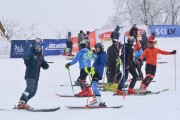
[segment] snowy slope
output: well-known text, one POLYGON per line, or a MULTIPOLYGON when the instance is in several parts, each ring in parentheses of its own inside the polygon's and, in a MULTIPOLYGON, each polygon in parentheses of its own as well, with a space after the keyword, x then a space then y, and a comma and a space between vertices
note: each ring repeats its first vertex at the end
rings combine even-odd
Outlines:
MULTIPOLYGON (((180 118, 180 88, 179 81, 180 77, 179 72, 179 64, 180 58, 179 53, 176 55, 177 87, 175 91, 175 74, 174 55, 166 56, 161 55, 159 61, 168 62, 167 64, 158 64, 156 75, 154 80, 157 82, 151 83, 148 89, 153 91, 160 90, 165 88, 169 88, 171 90, 157 95, 141 96, 126 96, 124 100, 123 97, 116 96, 112 96, 113 93, 109 92, 101 92, 103 100, 105 101, 107 105, 124 105, 124 107, 120 109, 108 109, 86 110, 70 110, 65 107, 65 105, 85 105, 88 98, 61 98, 56 96, 55 93, 70 95, 72 94, 72 90, 70 86, 59 86, 62 84, 66 85, 70 85, 68 73, 64 66, 68 61, 62 56, 54 56, 46 57, 46 61, 52 61, 55 63, 50 65, 50 69, 46 71, 41 70, 41 74, 40 78, 38 91, 34 98, 33 98, 27 103, 31 106, 35 108, 45 108, 61 106, 61 110, 51 113, 33 113, 24 111, 14 110, 0 111, 0 120, 35 120, 39 119, 44 120, 85 120, 83 119, 92 120, 96 120, 100 119, 105 120, 115 119, 130 120, 155 120, 159 119, 164 120, 176 120, 180 118)), ((18 103, 19 98, 24 90, 25 88, 25 79, 24 81, 25 66, 22 59, 0 59, 1 76, 0 81, 0 109, 11 109, 14 105, 18 103)), ((164 50, 171 51, 175 49, 179 52, 180 39, 158 39, 158 47, 164 50)), ((70 71, 71 75, 73 81, 75 81, 79 74, 78 64, 70 67, 70 71)), ((110 42, 105 42, 105 49, 112 43, 110 42)), ((76 93, 80 91, 80 88, 74 87, 76 93)), ((139 88, 139 81, 134 88, 139 88)), ((89 81, 88 77, 86 81, 89 81)))

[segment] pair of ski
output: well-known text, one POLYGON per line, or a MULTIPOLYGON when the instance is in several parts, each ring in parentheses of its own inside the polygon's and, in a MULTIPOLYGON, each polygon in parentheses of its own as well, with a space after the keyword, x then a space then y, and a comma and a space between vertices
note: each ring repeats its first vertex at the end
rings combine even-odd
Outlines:
POLYGON ((60 109, 60 107, 55 108, 43 109, 36 109, 32 108, 28 109, 17 109, 16 105, 13 109, 0 109, 2 111, 15 110, 22 110, 32 112, 52 112, 56 111, 60 109))
MULTIPOLYGON (((135 94, 128 94, 125 96, 141 96, 150 95, 157 94, 170 90, 168 89, 163 89, 158 91, 152 92, 143 93, 135 94)), ((68 97, 73 98, 71 97, 78 98, 84 98, 82 97, 73 95, 61 95, 56 93, 57 96, 61 97, 70 98, 68 97)), ((115 95, 115 94, 112 96, 117 96, 119 95, 115 95)), ((88 97, 88 96, 84 96, 84 97, 88 97)), ((91 96, 89 96, 89 97, 93 97, 91 96)))

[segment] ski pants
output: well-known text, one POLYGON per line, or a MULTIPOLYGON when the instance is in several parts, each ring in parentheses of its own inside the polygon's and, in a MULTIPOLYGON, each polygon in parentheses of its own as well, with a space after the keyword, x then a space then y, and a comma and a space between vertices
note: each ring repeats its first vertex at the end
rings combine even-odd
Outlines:
POLYGON ((142 84, 143 84, 147 87, 148 87, 150 83, 153 79, 155 75, 156 71, 156 66, 155 65, 147 64, 146 65, 145 69, 146 73, 146 76, 142 82, 142 84))
POLYGON ((130 83, 129 89, 130 88, 132 88, 133 89, 136 83, 138 75, 136 71, 134 66, 130 66, 129 68, 125 69, 125 76, 124 75, 123 77, 119 83, 118 85, 118 89, 121 90, 122 90, 123 87, 128 77, 129 72, 133 77, 131 82, 130 83), (124 82, 124 77, 125 77, 125 81, 124 82))
POLYGON ((108 83, 118 83, 120 81, 122 74, 119 68, 118 70, 116 66, 110 66, 110 68, 109 66, 106 74, 107 74, 108 83))
POLYGON ((36 80, 32 78, 27 78, 26 81, 26 88, 20 99, 20 100, 25 101, 26 104, 28 101, 29 100, 36 94, 38 86, 38 80, 36 80))
MULTIPOLYGON (((80 84, 81 90, 83 88, 87 88, 86 83, 87 85, 86 78, 88 75, 89 74, 85 72, 85 69, 81 69, 80 72, 80 76, 78 78, 79 82, 80 80, 80 84)), ((87 68, 90 73, 90 69, 92 68, 87 68)))

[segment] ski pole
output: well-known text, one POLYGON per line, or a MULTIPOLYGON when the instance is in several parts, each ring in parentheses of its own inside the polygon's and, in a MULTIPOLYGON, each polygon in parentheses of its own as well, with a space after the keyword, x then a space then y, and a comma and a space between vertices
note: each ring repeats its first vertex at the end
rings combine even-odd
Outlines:
POLYGON ((174 62, 175 74, 175 91, 176 89, 176 55, 174 53, 174 62))
POLYGON ((53 62, 46 62, 49 63, 55 63, 53 62))
POLYGON ((72 89, 73 93, 74 96, 74 91, 71 78, 70 71, 68 68, 68 72, 69 76, 72 89))

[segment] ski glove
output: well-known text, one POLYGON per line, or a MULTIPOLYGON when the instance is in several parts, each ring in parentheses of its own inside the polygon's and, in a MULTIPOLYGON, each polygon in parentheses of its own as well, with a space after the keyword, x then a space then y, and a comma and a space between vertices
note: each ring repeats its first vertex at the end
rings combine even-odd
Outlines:
POLYGON ((70 63, 67 63, 65 66, 68 70, 70 65, 71 67, 70 63))
POLYGON ((141 59, 137 59, 138 64, 142 63, 142 60, 141 59))
POLYGON ((173 52, 169 52, 172 54, 176 54, 176 50, 171 51, 173 52))
POLYGON ((49 64, 45 62, 41 65, 44 70, 47 70, 49 68, 49 64))

